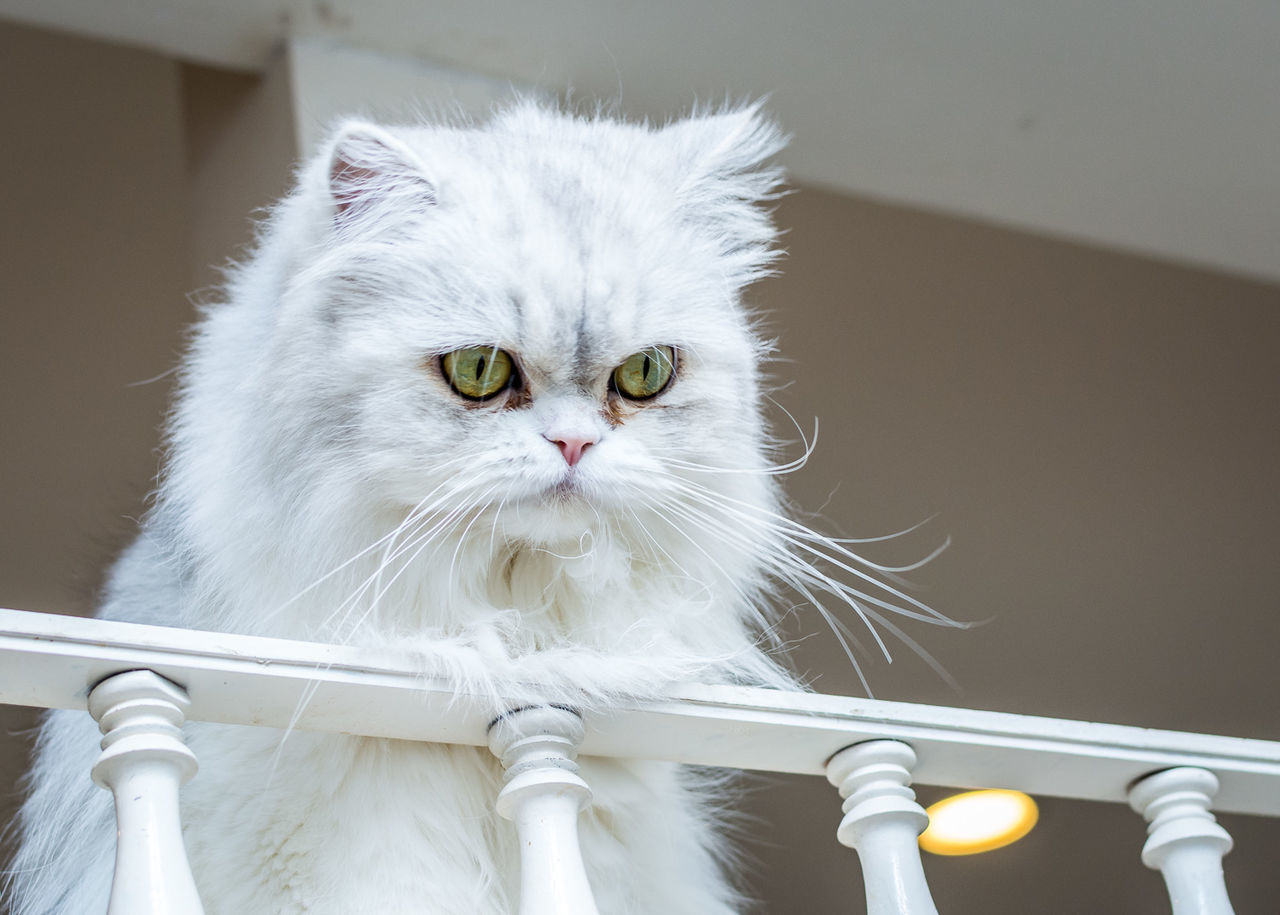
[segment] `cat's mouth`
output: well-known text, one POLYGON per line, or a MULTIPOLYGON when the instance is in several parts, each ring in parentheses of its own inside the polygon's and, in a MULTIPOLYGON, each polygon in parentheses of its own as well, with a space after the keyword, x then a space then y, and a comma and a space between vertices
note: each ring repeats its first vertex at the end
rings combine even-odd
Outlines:
POLYGON ((508 537, 543 545, 576 542, 585 532, 597 528, 605 519, 605 513, 576 474, 569 474, 539 490, 508 502, 501 518, 502 527, 508 537))
POLYGON ((549 488, 547 496, 556 501, 562 501, 581 500, 587 498, 576 476, 571 469, 568 474, 549 488))
POLYGON ((598 517, 602 509, 612 502, 608 486, 600 486, 600 481, 591 474, 585 474, 578 468, 568 468, 566 472, 556 480, 548 482, 544 489, 534 497, 533 501, 550 513, 565 517, 577 518, 587 514, 593 517, 598 517))

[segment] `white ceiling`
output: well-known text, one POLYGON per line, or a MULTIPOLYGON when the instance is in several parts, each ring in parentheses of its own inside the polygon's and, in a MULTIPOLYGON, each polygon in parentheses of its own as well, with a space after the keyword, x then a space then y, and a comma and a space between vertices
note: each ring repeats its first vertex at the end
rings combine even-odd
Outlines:
POLYGON ((0 16, 152 48, 186 59, 241 69, 263 68, 273 48, 287 37, 330 39, 594 98, 617 99, 631 112, 664 116, 693 101, 771 95, 773 109, 795 139, 785 161, 796 181, 971 216, 1280 281, 1280 4, 1272 0, 973 0, 832 2, 828 0, 652 0, 633 2, 410 0, 0 0, 0 16))

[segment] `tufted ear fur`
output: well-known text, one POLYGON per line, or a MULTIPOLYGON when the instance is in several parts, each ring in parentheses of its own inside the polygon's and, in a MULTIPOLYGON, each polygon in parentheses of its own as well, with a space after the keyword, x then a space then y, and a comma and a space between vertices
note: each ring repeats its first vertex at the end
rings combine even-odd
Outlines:
POLYGON ((743 196, 763 199, 771 196, 781 178, 780 170, 761 166, 785 146, 788 139, 763 112, 763 102, 757 102, 742 107, 690 118, 665 127, 664 133, 675 139, 682 149, 683 163, 691 187, 707 181, 736 181, 743 196))
POLYGON ((435 188, 413 152, 392 135, 374 125, 359 121, 349 121, 340 126, 334 138, 328 171, 329 189, 334 202, 336 221, 349 221, 383 205, 418 210, 436 204, 435 188))
POLYGON ((723 255, 733 263, 735 279, 744 284, 768 273, 768 266, 777 255, 773 246, 777 233, 763 204, 780 196, 782 170, 766 162, 784 147, 788 139, 762 111, 762 102, 738 108, 679 122, 666 127, 663 132, 677 142, 678 166, 682 174, 678 192, 683 211, 691 222, 700 225, 714 238, 723 255))

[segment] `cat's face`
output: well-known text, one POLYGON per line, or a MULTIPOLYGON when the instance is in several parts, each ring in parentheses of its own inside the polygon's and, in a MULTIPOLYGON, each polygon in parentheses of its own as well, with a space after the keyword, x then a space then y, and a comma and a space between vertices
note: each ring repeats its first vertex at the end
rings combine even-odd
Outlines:
POLYGON ((574 540, 604 525, 674 523, 664 508, 690 477, 705 485, 708 471, 757 466, 762 450, 757 386, 761 349, 746 324, 715 233, 691 217, 677 195, 680 163, 662 160, 659 144, 640 145, 619 162, 616 150, 572 152, 573 142, 523 155, 504 149, 500 155, 357 127, 337 142, 328 178, 334 202, 322 257, 301 275, 285 304, 291 360, 314 361, 297 392, 312 401, 306 414, 331 426, 329 444, 356 458, 361 486, 404 510, 453 510, 488 517, 481 527, 492 536, 550 545, 574 540))

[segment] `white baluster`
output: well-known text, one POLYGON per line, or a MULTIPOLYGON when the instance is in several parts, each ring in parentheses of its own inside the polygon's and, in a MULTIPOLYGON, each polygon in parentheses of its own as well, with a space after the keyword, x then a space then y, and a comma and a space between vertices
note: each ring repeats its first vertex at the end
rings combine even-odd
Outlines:
POLYGON ((1150 775, 1136 783, 1129 791, 1130 806, 1149 822, 1148 838, 1142 851, 1143 864, 1162 872, 1172 901, 1173 915, 1232 915, 1233 910, 1225 888, 1221 859, 1232 847, 1233 841, 1209 811, 1211 800, 1218 789, 1218 780, 1212 772, 1200 768, 1180 767, 1150 775))
POLYGON ((108 915, 201 915, 202 910, 185 852, 179 815, 179 787, 193 776, 198 768, 194 754, 185 746, 180 728, 189 704, 185 691, 151 671, 139 670, 119 674, 102 682, 90 694, 87 706, 103 732, 102 751, 91 772, 96 783, 113 791, 117 822, 117 850, 108 915))
POLYGON ((582 721, 577 713, 557 707, 541 706, 516 710, 498 719, 489 729, 489 747, 506 768, 506 782, 496 802, 498 813, 516 824, 521 856, 521 892, 519 915, 598 915, 582 860, 577 827, 579 812, 591 799, 591 790, 577 772, 576 751, 585 733, 582 721))
POLYGON ((845 799, 842 809, 846 812, 836 834, 839 842, 856 850, 862 865, 868 915, 938 915, 923 872, 917 837, 928 825, 928 816, 915 799, 914 792, 908 787, 916 757, 910 746, 895 740, 877 740, 851 746, 835 754, 827 764, 827 777, 845 799))

